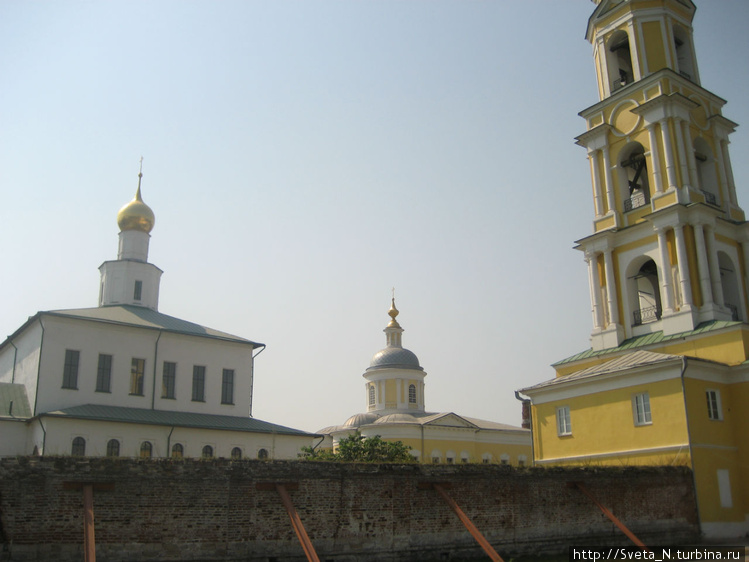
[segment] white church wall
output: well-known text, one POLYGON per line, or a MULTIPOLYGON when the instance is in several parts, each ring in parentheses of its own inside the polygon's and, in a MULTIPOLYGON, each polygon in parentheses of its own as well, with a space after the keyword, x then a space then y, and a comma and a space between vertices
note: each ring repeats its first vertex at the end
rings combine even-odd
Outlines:
POLYGON ((252 369, 252 346, 207 338, 200 338, 168 333, 164 333, 159 343, 156 373, 156 408, 161 410, 194 412, 199 413, 240 416, 245 417, 251 415, 252 369), (162 398, 163 361, 176 363, 175 399, 162 398), (205 394, 203 402, 192 400, 192 391, 193 369, 194 365, 205 366, 205 394), (234 369, 233 404, 222 404, 222 378, 224 369, 234 369))
POLYGON ((49 316, 44 317, 45 328, 40 391, 37 414, 83 404, 95 404, 211 414, 246 416, 250 414, 252 379, 252 347, 214 339, 164 332, 159 336, 159 331, 112 324, 49 316), (62 388, 65 354, 67 349, 80 351, 76 389, 62 388), (99 354, 112 355, 110 392, 97 391, 97 378, 99 354), (163 361, 176 362, 175 399, 162 398, 163 361), (205 366, 205 401, 192 401, 193 365, 205 366), (234 369, 234 404, 221 404, 221 394, 223 369, 234 369), (145 359, 145 367, 141 394, 131 393, 131 371, 133 358, 145 359))
POLYGON ((203 450, 207 444, 212 448, 214 457, 230 458, 233 447, 239 447, 242 451, 242 458, 257 459, 261 448, 268 452, 267 459, 296 459, 302 447, 312 445, 313 438, 306 436, 300 436, 193 428, 186 428, 129 423, 57 418, 44 416, 42 422, 45 431, 43 455, 71 455, 73 440, 77 437, 85 438, 85 456, 106 456, 108 442, 113 439, 119 440, 121 457, 139 457, 142 443, 147 440, 152 446, 152 458, 170 457, 172 448, 176 444, 182 444, 184 457, 200 458, 203 450))
POLYGON ((100 404, 140 408, 151 408, 150 391, 153 385, 153 360, 158 332, 116 325, 50 316, 44 316, 45 329, 41 370, 42 383, 40 387, 36 413, 41 413, 84 404, 100 404), (67 349, 80 352, 76 389, 62 388, 65 357, 67 349), (112 354, 112 364, 110 386, 111 392, 97 392, 96 388, 99 354, 112 354), (130 395, 131 366, 133 357, 145 359, 145 368, 143 386, 143 395, 130 395))
POLYGON ((27 425, 25 421, 7 419, 0 419, 0 437, 0 457, 15 456, 22 454, 27 454, 27 438, 28 434, 27 425))
POLYGON ((0 382, 22 384, 26 387, 27 396, 33 413, 36 397, 40 355, 40 343, 42 336, 42 329, 38 321, 33 323, 22 333, 13 339, 13 345, 6 345, 0 352, 0 382))

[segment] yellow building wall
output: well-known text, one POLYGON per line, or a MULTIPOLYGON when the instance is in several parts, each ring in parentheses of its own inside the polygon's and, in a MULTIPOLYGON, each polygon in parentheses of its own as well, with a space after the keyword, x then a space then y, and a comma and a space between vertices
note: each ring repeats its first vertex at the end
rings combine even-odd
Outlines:
POLYGON ((664 50, 664 40, 660 21, 652 21, 642 23, 648 71, 652 73, 663 68, 667 67, 666 58, 666 54, 664 50))
POLYGON ((389 379, 385 381, 385 408, 393 408, 397 407, 397 397, 396 390, 398 381, 394 379, 389 379))
POLYGON ((461 453, 468 452, 468 463, 482 463, 485 453, 491 455, 490 463, 499 464, 503 455, 509 455, 509 465, 518 466, 520 457, 525 456, 525 465, 530 465, 532 458, 531 445, 485 443, 455 439, 438 439, 426 438, 422 441, 420 437, 412 438, 390 439, 382 437, 386 441, 400 441, 413 450, 420 452, 419 459, 422 464, 432 464, 432 452, 436 450, 440 451, 439 464, 447 463, 447 451, 453 451, 456 464, 461 463, 461 453))
POLYGON ((730 389, 730 398, 733 430, 738 448, 737 456, 739 464, 739 477, 742 483, 741 496, 741 502, 744 508, 745 513, 749 513, 749 438, 749 410, 746 406, 749 402, 749 382, 733 383, 730 389))
MULTIPOLYGON (((681 355, 715 361, 729 365, 737 365, 749 360, 749 334, 744 326, 739 325, 713 335, 683 339, 672 340, 651 345, 644 349, 656 353, 681 355)), ((555 367, 557 377, 562 376, 608 362, 616 356, 605 354, 598 356, 593 356, 586 360, 568 364, 562 364, 555 367)))
MULTIPOLYGON (((653 449, 688 443, 688 438, 680 378, 670 380, 589 394, 573 398, 532 406, 536 459, 547 460, 565 457, 595 457, 574 462, 609 464, 632 464, 621 455, 611 457, 599 456, 620 451, 634 451, 644 449, 653 449), (650 425, 636 426, 634 422, 632 401, 634 394, 649 392, 652 420, 650 425), (567 436, 557 435, 556 411, 559 406, 569 406, 572 435, 567 436)), ((688 451, 676 452, 655 451, 638 453, 639 461, 644 464, 671 464, 677 458, 683 460, 688 457, 688 451)))
POLYGON ((747 481, 746 466, 742 469, 741 450, 746 448, 746 418, 743 413, 749 383, 733 384, 726 384, 686 378, 685 382, 694 468, 694 473, 701 519, 710 522, 743 522, 749 505, 743 483, 747 481), (717 474, 719 469, 728 470, 731 490, 731 507, 721 506, 717 474), (706 394, 707 390, 716 390, 720 393, 722 420, 711 420, 708 415, 706 394))
POLYGON ((740 472, 737 451, 696 446, 692 448, 693 466, 699 514, 702 522, 741 522, 745 521, 746 503, 742 502, 743 495, 739 476, 740 472), (721 505, 718 481, 718 469, 725 469, 729 470, 732 502, 731 507, 725 507, 721 505))
POLYGON ((439 464, 446 464, 448 451, 455 453, 455 463, 461 463, 461 453, 468 452, 468 463, 482 463, 485 453, 491 455, 490 463, 499 464, 503 455, 509 455, 509 465, 518 466, 521 455, 525 457, 525 464, 529 466, 532 458, 530 445, 522 445, 487 443, 464 441, 459 439, 451 440, 425 438, 423 443, 420 438, 399 440, 420 453, 419 461, 425 464, 432 463, 432 451, 437 450, 441 453, 439 464))

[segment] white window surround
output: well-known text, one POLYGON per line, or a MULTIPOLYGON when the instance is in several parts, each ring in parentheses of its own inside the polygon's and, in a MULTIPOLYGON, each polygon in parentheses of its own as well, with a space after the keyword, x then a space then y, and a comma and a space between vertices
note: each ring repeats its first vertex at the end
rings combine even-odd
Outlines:
POLYGON ((556 408, 557 430, 559 436, 567 436, 572 434, 571 427, 571 423, 570 410, 569 406, 561 406, 556 408))
POLYGON ((720 502, 721 507, 726 508, 732 508, 733 506, 729 470, 725 469, 717 469, 717 477, 720 502))
POLYGON ((722 410, 720 391, 716 389, 706 389, 706 396, 708 415, 708 419, 716 421, 723 421, 722 410))
POLYGON ((652 425, 652 420, 649 396, 648 392, 634 394, 632 397, 633 418, 635 426, 652 425))

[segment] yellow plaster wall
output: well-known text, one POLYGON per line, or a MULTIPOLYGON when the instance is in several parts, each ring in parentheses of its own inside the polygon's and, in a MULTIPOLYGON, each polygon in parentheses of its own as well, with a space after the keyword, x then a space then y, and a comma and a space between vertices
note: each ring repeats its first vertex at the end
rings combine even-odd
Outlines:
MULTIPOLYGON (((688 442, 684 404, 681 395, 680 378, 650 384, 604 391, 549 403, 534 405, 534 429, 539 435, 535 455, 539 460, 604 454, 612 452, 665 447, 688 442), (632 396, 642 392, 649 392, 652 420, 652 424, 641 426, 634 425, 632 405, 632 396), (557 436, 556 411, 557 406, 569 406, 572 436, 557 436)), ((668 453, 657 452, 651 454, 660 459, 668 453)))
POLYGON ((612 215, 599 220, 595 221, 595 231, 599 232, 616 226, 616 222, 615 217, 612 215))
POLYGON ((731 408, 733 431, 738 449, 737 457, 739 464, 739 477, 742 483, 741 496, 741 500, 745 513, 749 515, 749 443, 747 437, 749 434, 749 409, 744 406, 749 403, 749 382, 739 382, 731 385, 730 390, 731 408))
POLYGON ((666 61, 666 55, 664 49, 664 40, 660 21, 652 21, 650 22, 644 22, 642 25, 647 63, 647 67, 650 74, 667 66, 666 61))
POLYGON ((715 335, 679 340, 673 340, 650 350, 669 354, 682 355, 715 361, 731 365, 737 365, 747 360, 747 335, 739 326, 731 330, 727 330, 715 335))
POLYGON ((692 447, 693 466, 699 513, 702 522, 743 522, 745 517, 746 505, 742 500, 744 496, 740 479, 740 472, 737 453, 731 450, 701 447, 692 447), (720 502, 717 472, 720 469, 728 469, 733 507, 721 507, 720 502))
POLYGON ((678 200, 676 192, 672 192, 657 198, 654 201, 654 210, 659 210, 664 208, 668 206, 676 204, 678 200))
MULTIPOLYGON (((693 379, 686 377, 685 382, 687 406, 689 413, 690 434, 692 443, 724 447, 732 447, 736 445, 733 420, 733 410, 741 407, 737 402, 734 407, 730 387, 733 386, 704 380, 693 379), (708 415, 706 391, 710 389, 719 391, 721 401, 723 420, 711 420, 708 415)), ((689 375, 689 366, 686 374, 689 375)))
MULTIPOLYGON (((420 453, 420 463, 429 464, 433 463, 431 454, 434 449, 441 451, 440 463, 445 465, 447 452, 452 450, 455 454, 455 463, 461 463, 461 453, 465 451, 469 454, 469 463, 483 463, 483 454, 488 453, 492 456, 490 463, 500 463, 501 455, 506 454, 510 456, 509 463, 514 466, 518 466, 519 457, 523 454, 526 458, 526 464, 530 465, 532 459, 531 446, 527 445, 485 443, 455 439, 450 440, 425 438, 422 443, 421 437, 400 439, 405 445, 420 453)), ((387 441, 394 440, 382 438, 387 441)))
POLYGON ((397 381, 394 379, 389 379, 385 381, 385 394, 383 402, 387 408, 393 408, 397 407, 397 381))
MULTIPOLYGON (((672 340, 649 346, 645 349, 652 352, 678 355, 682 355, 715 361, 731 365, 737 365, 749 359, 749 334, 740 324, 732 328, 727 329, 717 334, 685 339, 672 340)), ((610 361, 615 356, 603 355, 570 364, 565 364, 555 367, 557 377, 562 376, 610 361)))

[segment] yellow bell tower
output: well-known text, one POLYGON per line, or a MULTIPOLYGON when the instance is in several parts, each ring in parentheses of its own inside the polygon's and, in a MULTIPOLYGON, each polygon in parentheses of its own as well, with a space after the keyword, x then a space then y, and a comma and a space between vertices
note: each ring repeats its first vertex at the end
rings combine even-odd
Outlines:
POLYGON ((630 338, 658 333, 666 336, 693 331, 710 323, 747 322, 747 285, 749 257, 749 228, 738 204, 729 155, 729 135, 738 126, 721 115, 725 101, 701 86, 691 27, 696 8, 691 0, 592 0, 597 5, 587 25, 587 38, 592 44, 600 101, 581 112, 588 129, 575 140, 587 150, 591 172, 594 209, 593 234, 577 242, 588 264, 593 322, 591 340, 593 351, 614 348, 630 338))

